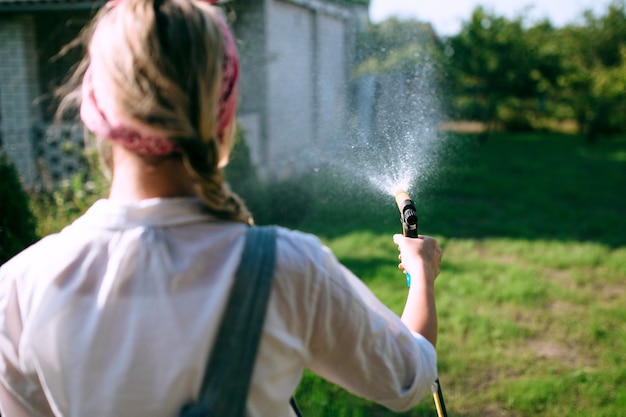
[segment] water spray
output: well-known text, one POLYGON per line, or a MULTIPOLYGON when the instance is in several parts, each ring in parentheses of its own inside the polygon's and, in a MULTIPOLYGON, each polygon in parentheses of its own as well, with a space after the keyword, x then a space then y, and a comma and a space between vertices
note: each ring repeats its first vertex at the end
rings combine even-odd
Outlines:
MULTIPOLYGON (((416 208, 408 193, 402 189, 398 189, 395 193, 395 200, 401 215, 401 220, 404 236, 412 238, 418 238, 418 218, 416 208)), ((434 383, 433 390, 433 397, 437 411, 438 417, 447 417, 447 414, 444 400, 439 380, 438 378, 434 383)), ((410 276, 407 272, 407 285, 410 286, 410 276)))

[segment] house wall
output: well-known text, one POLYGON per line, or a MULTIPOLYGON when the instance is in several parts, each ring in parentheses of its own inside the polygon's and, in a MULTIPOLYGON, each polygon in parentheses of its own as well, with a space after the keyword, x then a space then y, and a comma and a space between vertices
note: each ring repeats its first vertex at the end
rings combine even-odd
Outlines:
POLYGON ((0 130, 3 147, 6 151, 18 170, 25 186, 32 186, 36 179, 36 158, 33 147, 33 139, 34 127, 41 121, 41 115, 36 100, 39 94, 37 67, 37 53, 34 21, 31 15, 14 15, 0 18, 0 73, 0 130))
MULTIPOLYGON (((301 172, 313 164, 317 149, 340 139, 345 133, 349 110, 349 73, 351 69, 355 15, 364 12, 338 7, 321 0, 240 0, 225 5, 237 38, 242 64, 242 79, 240 89, 239 121, 244 127, 253 162, 263 179, 283 179, 295 172, 301 172)), ((65 179, 79 169, 80 160, 71 152, 81 149, 80 130, 70 125, 54 128, 50 127, 54 105, 49 94, 61 81, 69 66, 77 57, 51 58, 83 25, 95 10, 57 10, 59 11, 0 15, 0 129, 3 141, 27 186, 44 181, 46 176, 53 182, 65 179)))
POLYGON ((320 14, 317 20, 317 34, 318 38, 317 47, 317 77, 316 75, 318 97, 316 103, 316 111, 318 128, 316 142, 325 147, 330 142, 341 139, 346 133, 346 122, 348 115, 348 93, 350 84, 349 75, 351 68, 351 52, 352 48, 350 36, 350 29, 345 20, 332 15, 320 14))
POLYGON ((320 149, 335 141, 340 140, 346 134, 350 85, 349 78, 352 62, 353 38, 355 16, 352 12, 320 1, 310 0, 268 0, 265 7, 266 65, 266 89, 267 127, 264 132, 267 136, 265 164, 271 176, 282 179, 316 164, 320 149))
POLYGON ((314 79, 316 43, 315 34, 315 12, 289 3, 276 1, 268 11, 267 26, 269 59, 267 63, 268 76, 267 80, 268 98, 266 105, 268 110, 269 164, 274 174, 280 178, 288 176, 291 172, 292 161, 302 150, 314 145, 316 141, 315 132, 316 128, 315 111, 316 88, 314 79))

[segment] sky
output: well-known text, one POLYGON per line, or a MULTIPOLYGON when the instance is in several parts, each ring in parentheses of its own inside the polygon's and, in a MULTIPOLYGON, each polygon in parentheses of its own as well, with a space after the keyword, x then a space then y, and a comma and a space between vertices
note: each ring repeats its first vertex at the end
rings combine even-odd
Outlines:
POLYGON ((375 23, 392 16, 403 18, 412 18, 432 24, 437 34, 444 36, 454 35, 459 32, 463 22, 469 20, 472 12, 476 6, 481 5, 487 10, 499 16, 514 18, 522 14, 526 15, 529 23, 546 17, 557 27, 580 20, 584 10, 592 10, 596 16, 605 15, 611 0, 542 0, 538 1, 526 0, 370 0, 370 19, 375 23))

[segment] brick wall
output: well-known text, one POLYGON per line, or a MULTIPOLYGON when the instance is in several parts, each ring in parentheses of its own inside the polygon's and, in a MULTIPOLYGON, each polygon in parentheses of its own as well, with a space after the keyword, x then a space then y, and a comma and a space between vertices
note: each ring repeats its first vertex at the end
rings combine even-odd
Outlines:
POLYGON ((36 158, 37 168, 39 176, 37 186, 49 190, 57 187, 65 182, 69 182, 76 174, 89 175, 89 167, 85 159, 85 131, 82 124, 76 123, 58 123, 49 125, 44 124, 36 130, 34 151, 36 158))
POLYGON ((39 94, 36 47, 34 24, 32 17, 24 15, 13 15, 0 18, 0 130, 4 149, 15 164, 24 184, 28 187, 34 186, 37 174, 33 147, 33 127, 39 123, 41 117, 39 109, 35 101, 39 94))

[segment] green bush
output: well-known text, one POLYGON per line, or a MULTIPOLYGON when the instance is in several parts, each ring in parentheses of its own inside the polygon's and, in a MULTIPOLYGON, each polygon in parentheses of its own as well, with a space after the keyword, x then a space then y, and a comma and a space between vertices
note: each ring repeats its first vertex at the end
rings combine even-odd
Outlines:
POLYGON ((99 167, 98 156, 94 148, 86 149, 83 156, 84 171, 76 174, 69 179, 61 181, 49 190, 41 190, 30 194, 31 207, 37 220, 37 235, 44 236, 58 232, 71 223, 82 214, 97 200, 107 195, 109 184, 99 167))
POLYGON ((14 255, 37 240, 36 231, 36 221, 29 207, 29 199, 22 186, 16 169, 5 153, 0 151, 0 192, 0 264, 5 262, 14 255))

